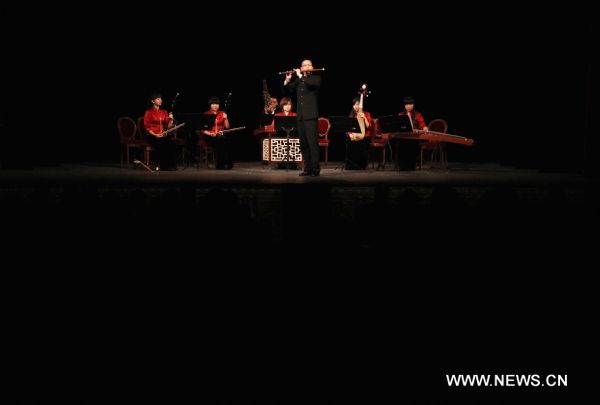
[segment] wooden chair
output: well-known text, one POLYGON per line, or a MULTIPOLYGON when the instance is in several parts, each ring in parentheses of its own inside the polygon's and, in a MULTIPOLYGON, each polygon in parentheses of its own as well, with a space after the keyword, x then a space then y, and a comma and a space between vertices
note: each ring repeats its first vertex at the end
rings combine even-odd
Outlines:
POLYGON ((385 169, 386 160, 386 156, 388 145, 388 138, 383 137, 380 129, 378 119, 374 119, 373 124, 370 129, 372 131, 371 134, 369 148, 369 159, 371 162, 373 169, 375 160, 374 156, 378 150, 382 152, 377 152, 381 157, 378 162, 377 171, 381 168, 385 169))
POLYGON ((118 117, 117 126, 120 138, 121 148, 121 166, 123 166, 124 157, 126 157, 126 161, 129 166, 130 163, 130 149, 138 149, 142 152, 146 144, 135 136, 138 130, 136 123, 131 117, 118 117))
POLYGON ((319 147, 324 147, 325 159, 325 164, 328 165, 328 153, 329 141, 328 136, 331 126, 330 122, 327 118, 319 117, 318 120, 318 131, 319 137, 318 141, 319 147))
MULTIPOLYGON (((420 153, 419 168, 422 170, 424 158, 424 154, 429 151, 430 155, 430 168, 433 168, 434 163, 439 163, 445 169, 447 169, 447 156, 444 143, 436 141, 424 141, 420 143, 420 153)), ((441 119, 434 119, 429 123, 428 127, 430 131, 445 133, 447 133, 447 124, 445 120, 441 119)))

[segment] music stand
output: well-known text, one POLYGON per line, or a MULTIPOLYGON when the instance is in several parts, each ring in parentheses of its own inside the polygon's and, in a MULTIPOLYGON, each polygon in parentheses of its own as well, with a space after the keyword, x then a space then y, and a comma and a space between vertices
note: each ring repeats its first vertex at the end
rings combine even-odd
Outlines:
POLYGON ((390 116, 383 116, 378 118, 378 122, 382 133, 412 133, 413 129, 409 117, 406 115, 392 115, 390 116))
MULTIPOLYGON (((416 156, 418 153, 418 143, 413 143, 418 140, 418 136, 411 140, 409 136, 395 139, 395 165, 398 170, 414 170, 414 166, 416 165, 416 156), (401 149, 400 144, 405 144, 401 149), (413 152, 415 156, 412 156, 413 152)), ((412 124, 408 115, 393 115, 380 117, 378 121, 382 132, 386 133, 412 135, 414 133, 412 124)))
POLYGON ((347 166, 349 162, 356 167, 359 167, 356 163, 349 159, 349 141, 346 137, 348 132, 353 133, 360 133, 361 131, 359 123, 357 117, 339 116, 330 116, 328 118, 331 124, 331 131, 339 132, 343 132, 344 134, 346 144, 345 145, 345 155, 344 164, 340 166, 335 167, 334 170, 339 168, 343 171, 347 166))
POLYGON ((286 133, 286 147, 285 166, 285 170, 288 171, 289 169, 290 149, 289 140, 291 132, 297 131, 297 118, 294 116, 274 116, 275 130, 276 132, 283 131, 286 133))
POLYGON ((260 126, 262 127, 271 126, 273 123, 274 119, 274 115, 272 114, 264 114, 264 112, 261 116, 260 121, 260 126))
POLYGON ((213 129, 217 115, 213 114, 195 113, 182 113, 177 115, 177 121, 186 123, 186 128, 188 131, 209 130, 209 131, 213 129))

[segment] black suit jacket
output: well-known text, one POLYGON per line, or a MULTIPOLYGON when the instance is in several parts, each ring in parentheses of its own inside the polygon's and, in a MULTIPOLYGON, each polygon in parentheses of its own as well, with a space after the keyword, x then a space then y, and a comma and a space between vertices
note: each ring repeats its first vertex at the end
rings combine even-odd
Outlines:
POLYGON ((296 109, 298 120, 304 120, 316 119, 319 117, 318 108, 318 95, 322 80, 321 76, 315 75, 307 75, 309 76, 294 79, 283 88, 284 92, 290 94, 296 93, 296 109))

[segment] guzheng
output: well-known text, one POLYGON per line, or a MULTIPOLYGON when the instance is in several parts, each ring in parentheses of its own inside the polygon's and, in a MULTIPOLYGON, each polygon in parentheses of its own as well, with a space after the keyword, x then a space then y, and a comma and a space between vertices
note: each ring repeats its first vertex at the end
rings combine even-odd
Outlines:
POLYGON ((472 139, 460 136, 438 132, 432 131, 427 132, 423 131, 414 131, 416 132, 398 133, 387 133, 381 134, 381 138, 394 139, 392 138, 401 139, 407 139, 424 140, 440 142, 460 144, 469 146, 473 145, 475 141, 472 139))

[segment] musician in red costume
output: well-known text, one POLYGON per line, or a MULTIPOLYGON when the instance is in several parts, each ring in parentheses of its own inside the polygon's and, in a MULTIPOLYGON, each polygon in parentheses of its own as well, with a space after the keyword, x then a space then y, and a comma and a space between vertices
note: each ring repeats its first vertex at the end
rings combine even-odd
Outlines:
POLYGON ((401 115, 408 115, 414 130, 415 129, 428 131, 425 120, 422 114, 414 109, 415 102, 413 97, 406 97, 403 99, 404 105, 404 110, 398 114, 401 115))
MULTIPOLYGON (((419 153, 419 140, 396 139, 392 141, 396 151, 396 164, 399 170, 410 171, 415 171, 419 153)), ((404 110, 399 113, 399 115, 406 115, 409 117, 413 130, 419 130, 428 131, 428 127, 422 114, 415 109, 415 101, 413 97, 404 97, 403 101, 404 105, 404 110)))
POLYGON ((281 111, 276 113, 275 116, 296 116, 296 112, 292 112, 293 104, 291 98, 287 97, 283 97, 280 102, 279 104, 281 109, 281 111))
POLYGON ((232 169, 234 165, 231 156, 230 149, 231 149, 229 137, 227 136, 220 135, 219 132, 230 128, 230 125, 227 113, 219 110, 220 106, 220 99, 217 97, 211 97, 208 102, 210 109, 203 114, 211 114, 215 115, 215 124, 211 130, 202 130, 201 132, 207 144, 215 150, 216 168, 220 170, 228 170, 232 169))
POLYGON ((144 119, 144 126, 147 140, 155 151, 159 170, 176 170, 176 161, 175 157, 176 151, 176 146, 173 141, 171 136, 165 136, 164 132, 168 129, 173 126, 173 115, 165 110, 161 109, 162 103, 162 98, 160 93, 153 93, 150 98, 151 107, 145 112, 144 119))
POLYGON ((349 114, 349 117, 356 118, 364 120, 365 128, 365 136, 362 138, 362 134, 356 133, 354 134, 348 133, 346 139, 346 155, 345 169, 350 170, 362 170, 366 169, 367 163, 367 155, 371 133, 370 128, 372 124, 372 119, 370 113, 365 111, 360 112, 360 97, 355 97, 352 101, 353 107, 349 114))
MULTIPOLYGON (((275 113, 275 116, 288 116, 293 117, 297 116, 295 112, 292 111, 293 105, 292 99, 289 97, 283 97, 279 104, 281 111, 275 113)), ((294 170, 298 168, 296 162, 289 163, 283 163, 283 162, 278 165, 278 168, 285 169, 283 168, 288 168, 294 170)), ((280 129, 278 136, 286 137, 286 132, 280 129)), ((290 134, 290 138, 297 138, 298 135, 295 131, 290 134)))
MULTIPOLYGON (((279 103, 280 110, 273 115, 276 116, 286 116, 295 117, 296 113, 292 111, 293 103, 291 98, 287 97, 283 97, 279 103)), ((274 119, 270 129, 275 133, 275 122, 274 119)), ((278 135, 281 136, 286 136, 285 132, 280 129, 278 135)), ((298 134, 293 132, 291 135, 293 137, 298 137, 298 134)))

